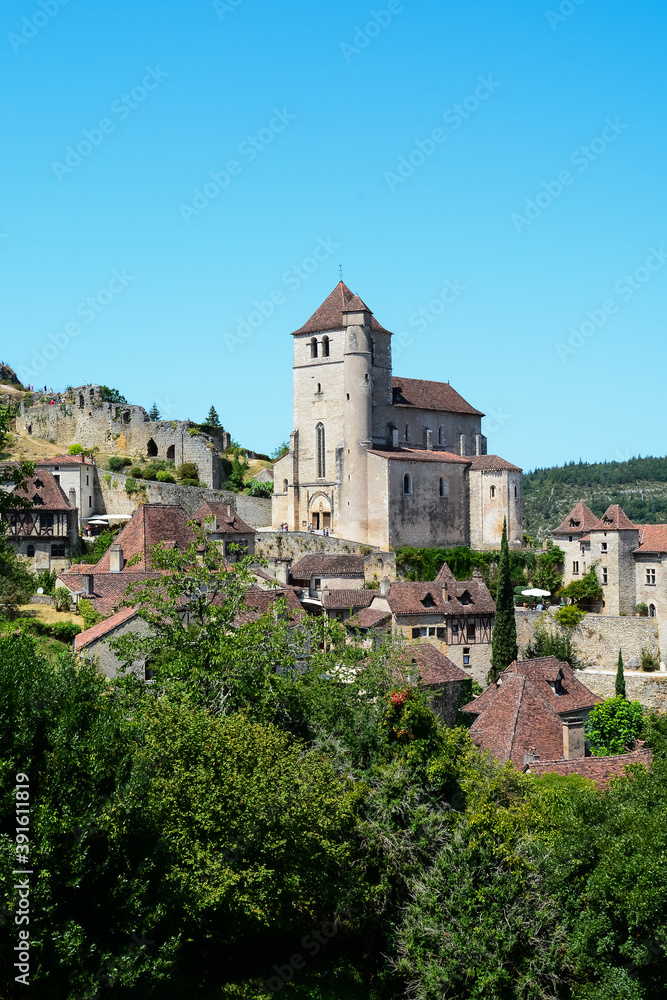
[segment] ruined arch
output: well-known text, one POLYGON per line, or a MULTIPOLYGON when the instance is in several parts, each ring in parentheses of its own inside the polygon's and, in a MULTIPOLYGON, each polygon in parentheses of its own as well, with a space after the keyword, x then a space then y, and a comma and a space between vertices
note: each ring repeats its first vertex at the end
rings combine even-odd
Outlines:
POLYGON ((167 460, 175 460, 175 445, 168 445, 166 452, 166 456, 167 460))
POLYGON ((147 442, 147 453, 148 457, 158 457, 158 448, 156 444, 152 438, 147 442))

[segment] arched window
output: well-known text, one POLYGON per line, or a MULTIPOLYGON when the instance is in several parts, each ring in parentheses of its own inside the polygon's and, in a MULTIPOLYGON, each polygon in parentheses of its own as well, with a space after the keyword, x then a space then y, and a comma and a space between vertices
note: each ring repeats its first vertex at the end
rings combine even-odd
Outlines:
POLYGON ((514 497, 517 498, 518 498, 518 488, 515 484, 514 489, 514 497))
POLYGON ((33 558, 35 554, 35 547, 33 544, 29 544, 26 551, 29 558, 33 558))
POLYGON ((447 497, 449 493, 449 483, 446 477, 444 475, 440 477, 439 484, 439 493, 440 497, 447 497))
POLYGON ((158 453, 158 448, 153 439, 151 437, 147 444, 147 453, 148 457, 157 457, 158 453))
POLYGON ((409 424, 406 424, 404 430, 404 438, 405 442, 410 442, 410 429, 409 424))
POLYGON ((495 497, 496 489, 496 487, 492 485, 491 487, 490 485, 490 497, 493 498, 495 497))
POLYGON ((326 335, 322 339, 322 357, 329 357, 330 349, 329 339, 326 335))
POLYGON ((283 483, 283 493, 287 493, 288 491, 288 480, 284 478, 283 483))
POLYGON ((167 447, 166 454, 166 460, 175 460, 175 445, 171 445, 167 447))
POLYGON ((326 465, 325 456, 325 430, 323 424, 319 423, 316 428, 316 441, 317 463, 317 478, 325 478, 326 465))
POLYGON ((650 604, 649 607, 649 617, 653 618, 657 616, 656 608, 654 604, 650 604))
POLYGON ((317 393, 315 393, 319 395, 322 392, 321 385, 320 383, 317 383, 317 393))
POLYGON ((460 455, 465 457, 466 451, 465 452, 466 444, 465 434, 459 434, 460 448, 460 455))
POLYGON ((310 354, 311 358, 318 358, 318 345, 317 340, 314 336, 310 341, 310 354))
POLYGON ((403 491, 405 495, 411 495, 413 491, 413 487, 412 478, 410 474, 406 473, 403 480, 403 491))
POLYGON ((445 430, 443 426, 439 426, 438 439, 439 446, 445 446, 445 430))

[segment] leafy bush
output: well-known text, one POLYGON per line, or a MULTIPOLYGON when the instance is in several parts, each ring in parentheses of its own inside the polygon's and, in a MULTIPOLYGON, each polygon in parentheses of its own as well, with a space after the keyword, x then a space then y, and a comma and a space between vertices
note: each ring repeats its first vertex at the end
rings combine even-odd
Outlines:
POLYGON ((92 565, 96 564, 102 557, 114 540, 115 532, 108 530, 103 530, 95 539, 94 543, 91 549, 90 549, 80 556, 73 558, 72 563, 78 564, 82 563, 92 565))
POLYGON ((86 629, 90 628, 104 619, 104 616, 95 610, 89 599, 84 599, 79 601, 78 606, 78 613, 83 618, 85 630, 86 629))
POLYGON ((199 487, 200 485, 199 480, 197 479, 184 478, 180 480, 182 486, 199 487))
POLYGON ((70 455, 77 455, 83 453, 83 447, 79 444, 70 444, 68 451, 70 455))
POLYGON ((143 478, 144 472, 143 467, 134 465, 129 469, 129 476, 136 479, 140 479, 143 478))
POLYGON ((37 575, 35 582, 35 591, 39 588, 43 589, 44 594, 49 595, 53 595, 55 590, 56 580, 57 575, 55 570, 43 570, 37 575))
POLYGON ((176 481, 174 477, 171 474, 164 470, 158 470, 156 473, 156 480, 160 482, 169 483, 175 483, 176 481))
POLYGON ((574 628, 581 622, 586 615, 586 612, 580 609, 575 603, 571 605, 562 605, 553 615, 554 619, 562 626, 568 628, 574 628))
POLYGON ((586 740, 594 756, 606 756, 622 754, 635 748, 636 741, 643 731, 643 709, 638 701, 628 702, 624 697, 614 697, 594 706, 585 725, 586 740))
POLYGON ((197 426, 193 426, 188 428, 188 433, 192 436, 197 436, 200 432, 200 428, 197 426))
POLYGON ((560 596, 568 598, 577 603, 592 603, 602 600, 604 593, 599 581, 594 567, 591 567, 584 577, 579 580, 574 580, 560 591, 560 596))
POLYGON ((544 613, 538 620, 535 627, 533 641, 527 645, 523 652, 523 659, 532 659, 550 656, 556 657, 559 661, 569 663, 573 669, 581 669, 583 664, 578 657, 578 650, 570 635, 551 632, 547 627, 548 616, 544 613))
POLYGON ((644 602, 639 602, 635 607, 635 614, 637 614, 644 617, 648 616, 648 605, 644 602))
POLYGON ((248 489, 248 495, 256 497, 270 497, 273 492, 273 482, 259 482, 254 479, 249 479, 245 485, 248 489))
POLYGON ((55 589, 54 600, 54 606, 57 612, 66 612, 70 611, 71 603, 71 597, 68 589, 64 587, 58 587, 55 589))
POLYGON ((131 477, 126 480, 125 486, 126 494, 131 495, 136 494, 142 492, 145 488, 143 484, 135 478, 131 477))
POLYGON ((660 658, 659 653, 655 654, 645 648, 641 648, 641 655, 640 666, 642 671, 650 672, 659 670, 660 666, 660 658))
POLYGON ((126 404, 128 403, 127 399, 116 389, 101 385, 99 388, 101 399, 105 402, 111 403, 126 404))
POLYGON ((180 465, 177 470, 177 474, 181 480, 186 479, 192 480, 193 479, 198 481, 198 469, 196 463, 191 462, 187 462, 180 465))
POLYGON ((130 458, 126 456, 111 456, 108 462, 108 467, 111 472, 121 472, 125 466, 132 464, 130 458))

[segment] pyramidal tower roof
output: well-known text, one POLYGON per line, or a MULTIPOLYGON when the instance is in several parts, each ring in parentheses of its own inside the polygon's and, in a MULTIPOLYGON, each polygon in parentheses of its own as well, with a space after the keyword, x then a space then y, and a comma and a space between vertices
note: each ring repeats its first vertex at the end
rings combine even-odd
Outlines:
POLYGON ((378 323, 368 306, 345 285, 342 279, 316 311, 300 329, 294 331, 294 335, 343 329, 343 311, 363 311, 371 312, 371 328, 376 331, 386 333, 391 333, 378 323))
POLYGON ((561 524, 556 528, 552 529, 552 534, 562 533, 565 534, 576 532, 586 532, 597 529, 600 524, 599 520, 581 499, 573 508, 561 524))

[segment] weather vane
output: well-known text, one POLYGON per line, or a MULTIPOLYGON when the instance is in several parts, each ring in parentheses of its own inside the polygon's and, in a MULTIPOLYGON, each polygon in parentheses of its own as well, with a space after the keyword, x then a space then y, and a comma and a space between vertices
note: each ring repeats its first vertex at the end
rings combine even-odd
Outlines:
POLYGON ((343 274, 343 268, 341 263, 339 266, 339 271, 340 279, 342 282, 343 274))

